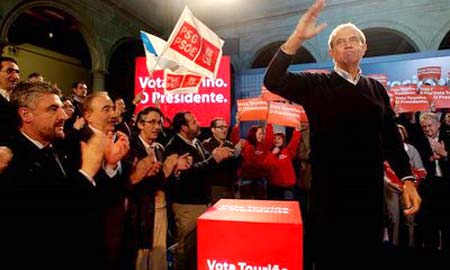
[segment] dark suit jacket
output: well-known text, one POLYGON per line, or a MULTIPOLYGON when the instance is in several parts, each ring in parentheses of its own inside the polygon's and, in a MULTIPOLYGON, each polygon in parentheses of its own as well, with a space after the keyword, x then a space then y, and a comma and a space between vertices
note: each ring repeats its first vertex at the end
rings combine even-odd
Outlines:
MULTIPOLYGON (((433 154, 430 144, 427 138, 423 135, 417 142, 415 146, 419 152, 420 155, 425 168, 427 172, 427 178, 431 178, 435 177, 436 173, 436 169, 435 162, 430 162, 430 158, 433 154)), ((439 159, 438 163, 440 167, 444 178, 450 178, 450 161, 449 157, 445 159, 439 159)), ((448 137, 443 133, 439 135, 439 141, 443 141, 445 145, 446 150, 450 153, 450 141, 448 137)))
POLYGON ((187 143, 176 134, 169 142, 166 147, 166 156, 175 153, 181 155, 188 153, 193 157, 193 165, 188 170, 182 171, 178 177, 174 176, 170 176, 170 190, 171 200, 177 203, 184 204, 207 204, 211 202, 211 171, 217 168, 217 163, 211 155, 202 145, 198 140, 196 146, 202 149, 203 157, 201 154, 195 147, 187 143))
POLYGON ((11 140, 17 129, 17 120, 16 113, 13 107, 13 105, 2 96, 0 94, 0 145, 6 145, 11 140))
MULTIPOLYGON (((98 242, 94 234, 97 222, 92 204, 93 186, 82 174, 78 173, 70 175, 62 171, 53 156, 41 150, 23 135, 19 133, 9 145, 15 156, 2 177, 2 188, 0 197, 1 201, 0 206, 4 218, 1 225, 7 227, 0 230, 3 248, 5 258, 13 260, 23 255, 24 250, 28 250, 26 261, 21 260, 19 268, 29 263, 35 268, 50 269, 64 268, 73 269, 81 269, 95 266, 98 249, 98 242)), ((17 261, 13 261, 16 266, 17 261)), ((0 264, 4 263, 3 259, 0 264)))
MULTIPOLYGON (((117 173, 114 177, 110 178, 102 168, 94 177, 96 185, 95 201, 98 208, 98 214, 101 220, 101 227, 103 239, 103 267, 108 270, 121 269, 125 267, 129 264, 131 259, 127 257, 128 249, 125 247, 126 243, 126 228, 128 215, 127 206, 127 198, 130 188, 130 184, 128 176, 129 167, 127 166, 126 162, 122 161, 122 170, 117 173)), ((87 142, 94 133, 87 125, 79 131, 77 138, 81 141, 87 142)), ((81 164, 81 152, 79 147, 72 147, 74 154, 70 153, 76 160, 71 162, 72 166, 78 162, 78 169, 81 164)), ((80 145, 78 140, 77 145, 80 145)))
MULTIPOLYGON (((131 199, 131 208, 133 220, 133 229, 135 234, 137 246, 139 248, 152 248, 153 244, 154 215, 155 213, 155 199, 156 191, 161 190, 166 192, 167 188, 164 174, 161 170, 157 175, 150 177, 146 177, 140 182, 132 186, 131 199)), ((143 144, 139 138, 136 135, 131 141, 130 153, 128 158, 132 163, 135 159, 140 160, 147 156, 147 152, 143 144)), ((163 162, 164 158, 164 150, 163 146, 158 144, 155 150, 158 161, 163 162)), ((170 207, 167 207, 169 213, 170 207)))

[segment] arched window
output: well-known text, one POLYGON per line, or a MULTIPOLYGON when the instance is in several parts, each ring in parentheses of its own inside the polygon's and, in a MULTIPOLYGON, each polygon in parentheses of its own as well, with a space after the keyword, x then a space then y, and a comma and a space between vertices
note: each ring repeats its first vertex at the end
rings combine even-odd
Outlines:
MULTIPOLYGON (((261 49, 258 53, 254 61, 253 60, 252 68, 262 68, 267 67, 271 60, 274 55, 280 47, 285 41, 279 41, 270 44, 261 49)), ((293 64, 315 63, 316 61, 312 55, 302 46, 298 51, 293 60, 293 64)))

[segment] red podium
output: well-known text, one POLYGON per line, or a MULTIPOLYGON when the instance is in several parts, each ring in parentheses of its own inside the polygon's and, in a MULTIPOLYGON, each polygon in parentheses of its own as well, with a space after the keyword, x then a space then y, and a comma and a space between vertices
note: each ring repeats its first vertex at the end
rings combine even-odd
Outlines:
POLYGON ((298 202, 249 200, 234 200, 222 199, 198 218, 198 270, 255 270, 259 269, 270 270, 303 270, 303 226, 298 202))

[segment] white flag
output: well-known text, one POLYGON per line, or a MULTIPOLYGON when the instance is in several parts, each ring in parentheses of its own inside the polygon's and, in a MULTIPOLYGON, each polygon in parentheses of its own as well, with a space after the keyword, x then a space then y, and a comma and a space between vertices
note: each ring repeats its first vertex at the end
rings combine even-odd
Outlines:
POLYGON ((167 44, 167 42, 160 38, 156 36, 150 34, 140 30, 141 39, 143 43, 146 57, 146 64, 150 74, 155 70, 171 69, 173 71, 177 70, 180 67, 177 63, 167 59, 165 57, 161 57, 161 54, 164 50, 167 44))
POLYGON ((203 76, 212 78, 216 78, 218 69, 222 55, 222 48, 224 41, 217 36, 216 34, 200 21, 194 17, 192 13, 188 7, 186 6, 169 38, 166 49, 162 54, 165 58, 173 61, 177 63, 193 73, 197 73, 203 76))

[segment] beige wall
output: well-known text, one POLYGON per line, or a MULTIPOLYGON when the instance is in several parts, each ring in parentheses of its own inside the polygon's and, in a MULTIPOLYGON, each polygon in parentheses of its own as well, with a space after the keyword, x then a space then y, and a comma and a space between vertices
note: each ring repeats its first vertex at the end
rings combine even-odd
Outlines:
POLYGON ((89 70, 81 66, 81 62, 75 58, 70 57, 45 49, 29 44, 23 44, 15 47, 15 53, 11 46, 5 46, 3 55, 15 58, 19 65, 21 72, 21 80, 26 80, 29 74, 33 72, 38 72, 42 74, 45 80, 53 83, 57 83, 64 95, 69 95, 71 92, 71 87, 72 83, 79 80, 83 80, 87 82, 89 88, 91 85, 91 75, 89 70))

